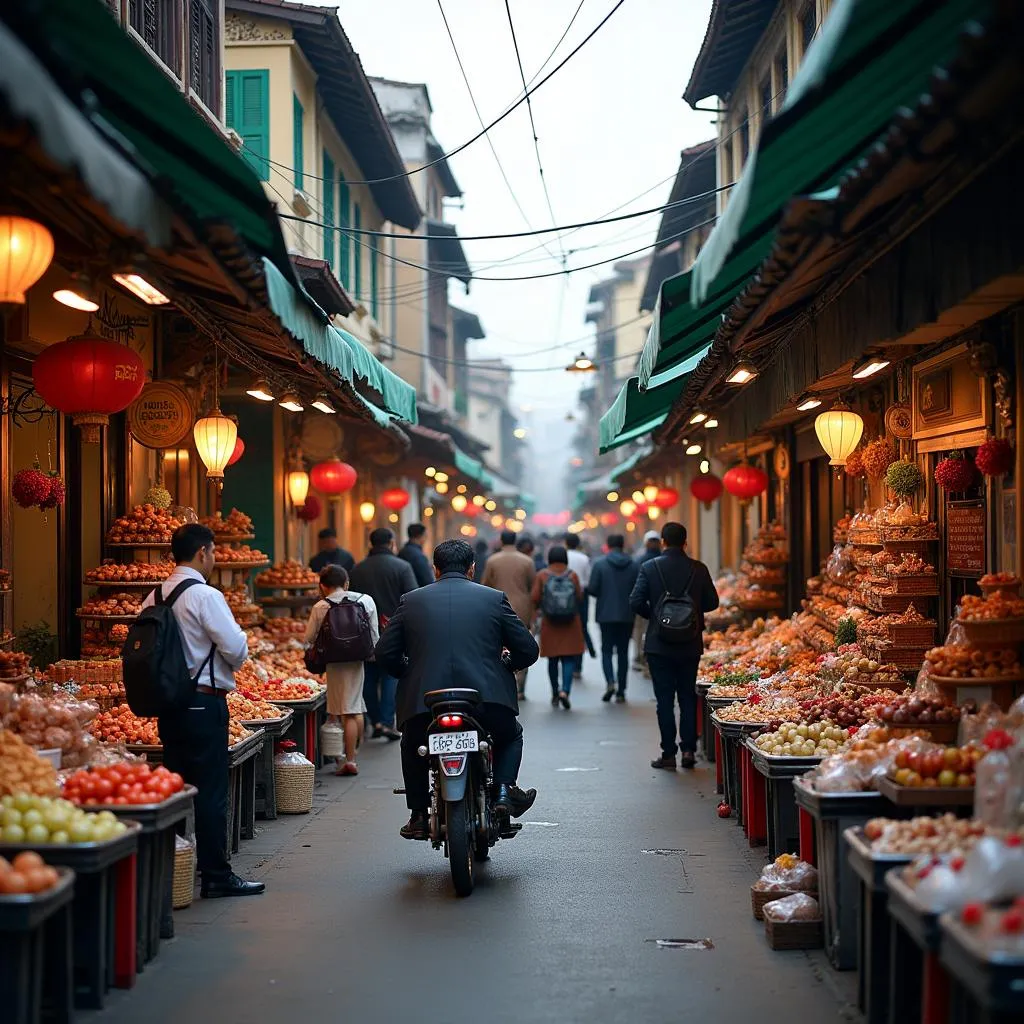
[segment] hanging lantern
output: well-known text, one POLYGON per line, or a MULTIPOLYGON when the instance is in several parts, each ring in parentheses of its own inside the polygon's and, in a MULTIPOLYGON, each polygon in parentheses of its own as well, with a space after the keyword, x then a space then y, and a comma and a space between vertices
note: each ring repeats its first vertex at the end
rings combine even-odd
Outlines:
POLYGON ((374 503, 369 501, 364 501, 359 506, 359 514, 361 519, 364 524, 370 523, 374 518, 376 514, 376 509, 374 503))
POLYGON ((408 492, 401 488, 391 488, 381 493, 380 500, 382 505, 392 511, 398 511, 407 506, 410 500, 410 496, 408 492))
POLYGON ((145 364, 139 354, 127 347, 89 333, 46 347, 33 362, 33 378, 35 389, 47 404, 58 411, 71 416, 73 423, 81 428, 85 443, 99 443, 100 427, 108 424, 110 415, 124 410, 139 396, 146 382, 145 364))
POLYGON ((23 304, 27 301, 25 293, 43 275, 51 263, 54 252, 54 242, 51 233, 45 226, 29 219, 14 215, 2 215, 0 219, 0 303, 23 304))
POLYGON ((235 443, 234 449, 226 465, 229 467, 234 465, 240 460, 244 453, 245 449, 244 441, 239 437, 237 437, 235 443))
POLYGON ((319 498, 312 494, 307 494, 304 504, 296 510, 297 517, 300 521, 307 522, 312 522, 316 520, 320 517, 322 510, 322 506, 319 498))
POLYGON ((825 451, 830 457, 830 465, 837 466, 845 465, 847 458, 856 448, 863 432, 864 424, 862 417, 838 400, 830 410, 817 416, 815 422, 815 430, 820 443, 825 451))
POLYGON ((465 496, 461 494, 456 494, 451 500, 451 506, 454 511, 459 512, 464 512, 469 503, 465 496))
POLYGON ((632 517, 636 512, 637 504, 629 498, 620 503, 619 508, 622 515, 627 518, 632 517))
POLYGON ((474 518, 479 515, 481 510, 479 506, 471 503, 468 503, 463 511, 464 515, 471 518, 474 518))
POLYGON ((293 506, 297 509, 302 508, 306 501, 310 485, 310 478, 305 469, 298 465, 287 473, 287 490, 293 506))
POLYGON ((330 498, 335 498, 348 491, 355 485, 358 475, 355 468, 335 457, 314 465, 310 471, 310 480, 313 487, 330 498))
POLYGON ((727 491, 740 500, 741 504, 746 505, 755 497, 767 489, 769 482, 768 475, 761 469, 744 462, 733 467, 724 474, 722 482, 727 491))
POLYGON ((601 514, 599 521, 602 526, 607 528, 617 525, 619 517, 613 512, 606 512, 601 514))
POLYGON ((660 487, 654 499, 654 505, 661 509, 668 509, 677 503, 679 499, 679 493, 676 489, 669 487, 660 487))
POLYGON ((651 484, 647 484, 642 490, 643 497, 646 503, 649 504, 655 503, 660 489, 657 485, 651 484))
POLYGON ((712 503, 720 497, 723 491, 723 482, 717 476, 709 472, 696 477, 690 481, 690 491, 693 497, 702 502, 705 509, 710 510, 712 503))
POLYGON ((651 505, 647 507, 646 512, 649 520, 653 521, 659 519, 663 510, 655 505, 651 505))
POLYGON ((207 469, 207 478, 219 481, 223 479, 225 467, 234 450, 235 442, 237 438, 237 427, 233 420, 224 415, 216 406, 210 414, 196 421, 193 431, 197 451, 207 469))

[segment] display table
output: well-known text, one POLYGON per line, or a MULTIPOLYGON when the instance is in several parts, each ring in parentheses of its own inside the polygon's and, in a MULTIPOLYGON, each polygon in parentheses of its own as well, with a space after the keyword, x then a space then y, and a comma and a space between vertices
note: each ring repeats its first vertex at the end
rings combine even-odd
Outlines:
POLYGON ((77 1007, 101 1009, 110 986, 129 988, 134 985, 136 974, 136 859, 141 825, 128 820, 128 832, 107 842, 57 845, 0 844, 0 855, 10 859, 25 849, 35 850, 51 866, 71 868, 76 874, 73 908, 73 948, 75 1003, 77 1007))
POLYGON ((42 1017, 45 997, 47 1019, 59 1024, 66 1024, 73 1019, 73 997, 72 904, 75 878, 73 870, 59 869, 61 877, 54 887, 43 893, 0 896, 0 1003, 4 1008, 3 1020, 9 1024, 38 1024, 42 1017))
POLYGON ((940 916, 940 958, 951 979, 950 1020, 954 1024, 1018 1024, 1024 1017, 1024 955, 989 950, 979 942, 977 933, 963 926, 955 914, 947 913, 940 916))
POLYGON ((709 705, 707 695, 711 683, 697 682, 696 687, 698 702, 698 715, 701 727, 702 748, 705 758, 711 763, 716 762, 716 731, 711 721, 711 709, 709 705))
POLYGON ((857 965, 857 928, 859 885, 848 859, 842 835, 847 828, 864 825, 869 819, 891 812, 891 805, 878 793, 851 792, 819 793, 801 778, 795 778, 792 784, 795 803, 807 814, 813 823, 815 860, 819 875, 819 887, 826 951, 833 966, 838 970, 853 970, 857 965))
POLYGON ((766 755, 748 738, 746 748, 751 766, 751 803, 760 796, 761 804, 756 810, 759 820, 764 821, 769 858, 773 860, 784 852, 796 853, 799 848, 799 818, 793 791, 793 780, 805 774, 821 762, 819 757, 778 757, 766 755))
POLYGON ((888 889, 888 911, 890 919, 889 1016, 891 1020, 920 1020, 921 1024, 947 1024, 949 1017, 949 978, 939 958, 940 938, 939 915, 926 909, 917 898, 915 890, 905 882, 903 868, 892 868, 886 873, 885 882, 888 889))
POLYGON ((319 769, 321 765, 319 731, 321 719, 326 720, 326 690, 324 689, 309 699, 300 701, 269 701, 277 706, 293 712, 293 722, 282 738, 294 741, 299 751, 319 769))
POLYGON ((886 884, 886 876, 893 868, 908 864, 914 857, 907 855, 874 853, 860 827, 849 827, 843 832, 850 864, 859 882, 858 904, 860 909, 858 920, 858 1004, 868 1024, 885 1024, 889 1017, 890 926, 887 907, 889 890, 886 884))
POLYGON ((255 763, 255 809, 256 817, 266 820, 273 820, 277 818, 276 786, 273 765, 275 741, 280 738, 290 729, 293 719, 293 712, 287 710, 280 719, 243 722, 247 729, 262 728, 265 742, 261 745, 260 754, 255 763))
POLYGON ((712 714, 712 720, 719 743, 725 800, 730 806, 738 824, 743 826, 743 790, 742 765, 739 754, 748 735, 765 727, 764 723, 742 723, 724 722, 718 718, 716 714, 712 714))
POLYGON ((229 784, 228 845, 231 853, 238 852, 241 838, 248 840, 255 837, 255 787, 257 759, 265 740, 265 732, 260 728, 252 735, 229 749, 229 784))

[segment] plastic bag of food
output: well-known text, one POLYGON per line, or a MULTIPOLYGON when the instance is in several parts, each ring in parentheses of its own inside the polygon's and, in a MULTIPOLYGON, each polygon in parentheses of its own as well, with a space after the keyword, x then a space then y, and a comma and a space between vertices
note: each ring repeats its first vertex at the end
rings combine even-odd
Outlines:
POLYGON ((275 766, 301 766, 305 765, 312 766, 312 763, 300 752, 294 748, 294 743, 289 742, 289 746, 285 747, 285 744, 279 744, 278 751, 274 757, 274 762, 275 766))
POLYGON ((803 892, 798 892, 788 896, 765 904, 762 912, 764 917, 775 922, 787 922, 820 920, 821 915, 819 905, 817 900, 803 892))
POLYGON ((775 861, 764 868, 759 879, 753 887, 763 891, 776 891, 783 890, 816 892, 818 888, 818 874, 815 867, 791 854, 782 854, 775 861))

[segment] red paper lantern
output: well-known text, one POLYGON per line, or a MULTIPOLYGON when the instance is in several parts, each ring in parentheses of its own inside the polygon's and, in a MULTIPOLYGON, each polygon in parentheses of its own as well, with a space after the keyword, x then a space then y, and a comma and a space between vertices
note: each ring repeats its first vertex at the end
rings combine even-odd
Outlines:
POLYGON ((391 488, 384 491, 380 496, 380 503, 385 507, 392 511, 398 511, 407 506, 410 500, 410 496, 408 492, 401 488, 391 488))
POLYGON ((615 526, 618 522, 618 516, 612 512, 605 512, 600 517, 600 522, 602 526, 607 527, 615 526))
POLYGON ((474 518, 478 516, 481 510, 479 507, 471 502, 468 502, 462 513, 470 518, 474 518))
POLYGON ((33 365, 33 378, 35 389, 42 399, 54 409, 72 417, 72 422, 82 429, 83 440, 87 443, 98 443, 100 438, 99 428, 108 424, 110 415, 124 410, 139 396, 146 382, 146 367, 140 355, 126 346, 92 335, 74 336, 45 349, 36 358, 33 365))
POLYGON ((666 509, 672 507, 679 501, 679 493, 676 489, 669 487, 660 487, 653 503, 657 508, 666 509))
POLYGON ((724 490, 722 480, 712 473, 706 473, 694 478, 690 483, 690 491, 693 497, 702 502, 706 509, 710 509, 712 502, 718 499, 724 490))
POLYGON ((296 515, 298 519, 304 522, 312 522, 319 518, 322 511, 322 506, 319 499, 314 495, 307 494, 304 504, 296 509, 296 515))
POLYGON ((331 498, 339 496, 352 488, 357 480, 357 472, 352 466, 335 457, 316 464, 312 468, 310 472, 310 482, 315 489, 331 498))
POLYGON ((243 455, 245 450, 245 444, 241 437, 237 437, 233 452, 226 465, 231 466, 237 463, 243 455))
POLYGON ((726 472, 723 477, 723 483, 726 490, 740 500, 741 504, 747 504, 755 497, 767 489, 769 482, 768 475, 761 469, 746 463, 741 463, 726 472))

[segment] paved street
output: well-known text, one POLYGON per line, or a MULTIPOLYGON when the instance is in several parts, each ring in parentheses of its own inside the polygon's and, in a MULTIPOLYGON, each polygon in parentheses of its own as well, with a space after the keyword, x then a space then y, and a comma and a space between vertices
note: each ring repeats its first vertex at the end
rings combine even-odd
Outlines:
POLYGON ((583 1022, 740 1021, 764 1024, 858 1019, 849 1008, 853 976, 835 974, 819 953, 771 952, 750 912, 749 887, 763 856, 747 851, 739 827, 715 818, 714 772, 705 765, 693 774, 655 772, 646 765, 657 750, 650 683, 634 673, 627 707, 601 704, 598 664, 588 658, 585 685, 578 688, 570 714, 549 708, 545 667, 532 668, 524 717, 527 751, 522 780, 542 793, 519 838, 499 844, 468 901, 453 897, 445 859, 428 846, 399 839, 405 803, 390 790, 401 783, 397 748, 373 743, 361 756, 362 775, 352 781, 321 772, 313 814, 267 824, 236 860, 238 870, 266 880, 269 893, 259 899, 201 902, 176 915, 179 936, 140 978, 134 993, 114 993, 103 1024, 308 1021, 583 1022), (655 940, 707 938, 713 949, 663 949, 655 940))

